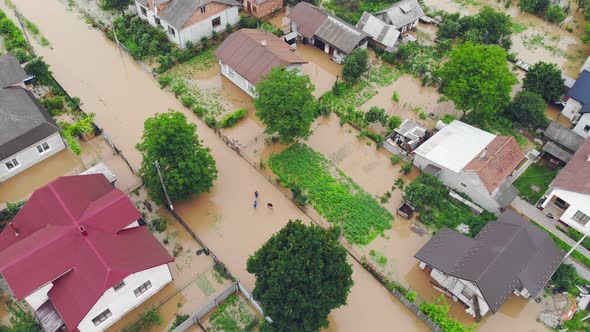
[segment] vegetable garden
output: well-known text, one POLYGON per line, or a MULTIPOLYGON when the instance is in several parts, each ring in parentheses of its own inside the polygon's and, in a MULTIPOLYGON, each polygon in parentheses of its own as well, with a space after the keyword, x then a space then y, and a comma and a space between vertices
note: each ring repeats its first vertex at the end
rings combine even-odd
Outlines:
POLYGON ((303 144, 297 143, 280 153, 270 157, 268 163, 273 172, 278 175, 278 182, 289 188, 299 188, 304 191, 313 207, 331 223, 343 225, 344 235, 351 243, 365 245, 369 243, 378 235, 382 235, 385 230, 390 229, 394 219, 392 215, 378 203, 376 199, 366 192, 320 154, 303 144))

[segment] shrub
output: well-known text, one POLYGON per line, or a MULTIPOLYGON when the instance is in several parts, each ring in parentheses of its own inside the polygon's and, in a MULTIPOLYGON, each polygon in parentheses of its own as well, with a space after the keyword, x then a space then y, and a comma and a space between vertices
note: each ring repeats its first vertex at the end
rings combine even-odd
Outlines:
POLYGON ((440 119, 443 123, 448 124, 449 124, 456 119, 456 117, 450 114, 444 114, 440 119))
POLYGON ((393 115, 395 116, 391 116, 387 122, 387 127, 392 131, 400 126, 402 122, 401 118, 399 116, 393 115))
POLYGON ((148 226, 151 231, 160 233, 165 231, 167 228, 168 222, 167 218, 162 216, 158 216, 158 217, 153 218, 150 222, 148 226))
POLYGON ((212 116, 206 116, 204 122, 205 120, 206 125, 211 128, 216 128, 217 126, 217 120, 212 116))
POLYGON ((567 16, 565 12, 563 10, 559 5, 554 5, 547 9, 545 16, 550 22, 555 23, 559 23, 563 21, 567 16))
POLYGON ((41 101, 41 102, 46 109, 52 114, 54 114, 54 111, 60 110, 64 107, 64 102, 63 98, 59 96, 54 96, 56 97, 47 98, 41 101))
POLYGON ((174 62, 171 56, 167 54, 157 55, 156 61, 159 65, 159 67, 155 70, 159 73, 162 73, 168 70, 173 67, 174 62))
POLYGON ((187 94, 188 95, 184 95, 181 97, 181 101, 184 107, 191 108, 196 102, 197 101, 195 97, 187 94))
POLYGON ((220 38, 219 37, 218 33, 215 30, 213 31, 212 32, 211 38, 216 41, 220 38))
POLYGON ((208 47, 208 39, 206 37, 202 37, 200 40, 200 42, 202 49, 207 49, 208 47))
POLYGON ((168 86, 172 83, 173 78, 170 76, 166 75, 162 75, 158 77, 158 81, 160 85, 161 88, 164 88, 168 86))
POLYGON ((392 96, 392 100, 395 102, 399 102, 400 98, 399 97, 399 93, 398 95, 397 91, 394 91, 392 96))
POLYGON ((398 164, 401 160, 401 157, 397 155, 392 155, 390 158, 391 164, 394 165, 398 164))
POLYGON ((381 122, 379 123, 383 123, 386 121, 385 110, 382 108, 378 108, 380 107, 372 106, 369 111, 365 113, 365 120, 370 123, 381 122))
POLYGON ((201 118, 209 112, 205 109, 205 108, 201 106, 196 105, 194 106, 193 106, 192 110, 197 116, 197 117, 201 118))
POLYGON ((232 127, 237 123, 248 115, 248 111, 245 109, 241 108, 234 112, 226 114, 221 120, 220 119, 219 126, 221 128, 225 128, 232 127))
POLYGON ((172 90, 176 96, 182 95, 186 93, 188 90, 188 88, 184 82, 185 81, 178 81, 172 86, 172 90))
POLYGON ((412 170, 412 166, 413 166, 411 162, 406 162, 401 166, 400 171, 402 173, 405 175, 410 174, 412 170))
POLYGON ((303 206, 307 205, 308 197, 304 194, 303 193, 300 187, 296 185, 292 185, 291 188, 290 187, 293 197, 293 198, 299 206, 303 206))
POLYGON ((172 325, 168 331, 171 332, 173 331, 179 326, 191 317, 187 314, 178 314, 178 312, 175 316, 175 320, 174 320, 172 325))
POLYGON ((113 23, 113 27, 117 35, 118 40, 126 47, 134 58, 143 59, 147 56, 156 56, 170 53, 172 48, 166 36, 165 32, 148 24, 138 17, 131 18, 122 16, 115 19, 113 23))
POLYGON ((242 16, 240 19, 239 24, 241 28, 257 28, 261 22, 261 20, 260 19, 253 16, 242 16))
POLYGON ((427 119, 427 117, 428 117, 426 113, 422 112, 419 113, 419 118, 423 120, 427 119))
POLYGON ((75 111, 80 110, 81 101, 80 98, 76 97, 72 97, 67 103, 69 108, 75 111))
POLYGON ((368 69, 368 53, 366 49, 357 48, 348 55, 346 56, 342 70, 342 76, 345 81, 355 83, 368 69))

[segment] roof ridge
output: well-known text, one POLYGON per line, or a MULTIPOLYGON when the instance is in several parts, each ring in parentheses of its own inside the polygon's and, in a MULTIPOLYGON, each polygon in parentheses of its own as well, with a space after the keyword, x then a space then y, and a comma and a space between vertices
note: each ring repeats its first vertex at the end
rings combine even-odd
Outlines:
MULTIPOLYGON (((478 171, 485 167, 489 163, 505 148, 511 140, 512 136, 496 136, 493 140, 489 142, 486 146, 478 155, 479 157, 483 151, 487 151, 489 145, 493 143, 493 141, 497 139, 498 138, 504 137, 508 137, 508 139, 497 149, 495 151, 490 157, 485 159, 479 168, 475 169, 472 170, 477 171, 478 171)), ((476 158, 480 160, 482 159, 475 157, 472 161, 476 159, 476 158)))

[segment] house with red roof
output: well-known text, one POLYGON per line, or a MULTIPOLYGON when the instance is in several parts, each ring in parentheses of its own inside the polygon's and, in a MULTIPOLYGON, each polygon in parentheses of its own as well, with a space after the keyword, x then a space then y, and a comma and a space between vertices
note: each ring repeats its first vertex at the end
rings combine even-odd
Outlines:
POLYGON ((57 331, 63 329, 70 331, 103 331, 173 280, 167 264, 174 260, 147 228, 143 219, 125 193, 113 187, 102 174, 61 177, 35 191, 13 220, 0 234, 0 272, 12 294, 18 300, 24 300, 34 312, 44 331, 57 331))
POLYGON ((445 185, 457 191, 465 193, 471 197, 475 203, 498 215, 517 196, 518 192, 510 183, 513 173, 521 167, 524 156, 513 136, 497 136, 456 120, 445 126, 414 151, 414 165, 423 171, 437 176, 445 185))
POLYGON ((583 142, 574 155, 549 186, 547 197, 542 202, 540 206, 543 211, 563 223, 583 233, 590 231, 590 137, 583 142))

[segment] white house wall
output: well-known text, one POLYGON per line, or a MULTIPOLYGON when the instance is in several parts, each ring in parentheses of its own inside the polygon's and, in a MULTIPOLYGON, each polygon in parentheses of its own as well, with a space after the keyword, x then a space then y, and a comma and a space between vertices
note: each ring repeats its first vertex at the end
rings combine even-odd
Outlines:
POLYGON ((233 6, 215 15, 209 17, 204 20, 186 27, 180 31, 180 39, 182 43, 179 45, 183 48, 187 41, 191 41, 195 43, 199 43, 201 38, 204 37, 210 38, 214 30, 218 33, 224 32, 228 23, 233 26, 237 24, 240 18, 238 12, 239 11, 237 6, 233 6), (213 30, 212 21, 219 17, 221 24, 214 29, 213 30))
POLYGON ((575 127, 573 129, 574 132, 585 138, 586 138, 590 137, 590 113, 585 113, 587 114, 582 114, 582 115, 575 127))
MULTIPOLYGON (((221 74, 241 89, 251 97, 256 98, 255 86, 242 76, 234 69, 223 63, 219 60, 221 74), (248 87, 249 83, 253 88, 253 92, 249 90, 248 87), (229 74, 230 70, 234 71, 233 72, 233 76, 229 74)), ((288 71, 298 70, 298 74, 301 75, 302 64, 291 64, 284 68, 288 71)))
POLYGON ((37 142, 15 154, 8 157, 0 162, 0 183, 36 164, 64 149, 65 145, 58 131, 44 139, 37 142), (46 142, 50 145, 50 149, 42 153, 39 153, 36 146, 46 142), (19 166, 9 170, 5 164, 11 159, 17 159, 19 166))
POLYGON ((52 281, 44 286, 32 293, 26 297, 25 296, 25 300, 33 309, 35 311, 44 303, 48 300, 49 300, 48 293, 53 286, 53 285, 52 281))
POLYGON ((460 173, 456 173, 439 165, 434 163, 420 155, 416 154, 413 162, 415 166, 423 170, 427 165, 431 164, 441 168, 441 170, 437 177, 447 186, 455 190, 466 194, 478 205, 495 214, 499 214, 500 205, 489 193, 481 181, 480 177, 476 172, 468 171, 463 171, 460 173))
POLYGON ((566 104, 561 112, 561 114, 568 118, 571 122, 574 118, 579 112, 582 107, 582 105, 576 100, 572 98, 569 98, 566 104))
POLYGON ((112 288, 106 291, 84 318, 78 326, 79 331, 86 332, 104 331, 130 311, 145 301, 166 285, 171 282, 172 278, 167 263, 159 266, 133 274, 124 279, 125 285, 116 291, 112 288), (111 310, 112 316, 96 327, 92 320, 107 309, 111 310), (138 297, 135 296, 134 290, 149 280, 153 286, 138 297))
POLYGON ((589 216, 590 216, 590 195, 583 194, 564 190, 558 188, 554 188, 543 203, 542 208, 547 206, 554 196, 558 197, 566 202, 570 205, 560 218, 561 221, 581 232, 586 234, 590 229, 590 221, 585 226, 572 219, 572 218, 577 211, 580 211, 589 216))

